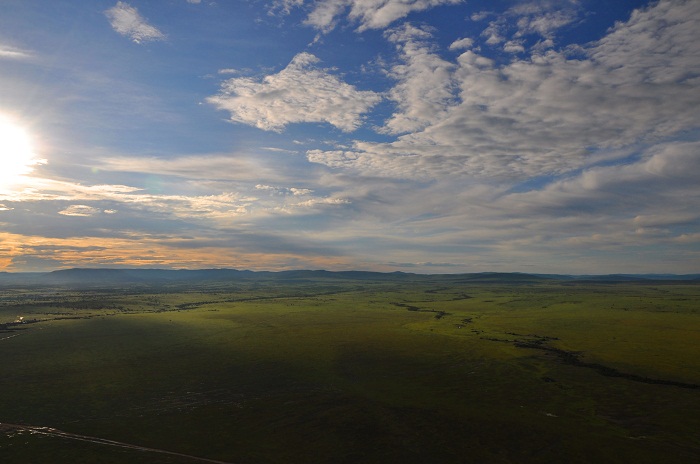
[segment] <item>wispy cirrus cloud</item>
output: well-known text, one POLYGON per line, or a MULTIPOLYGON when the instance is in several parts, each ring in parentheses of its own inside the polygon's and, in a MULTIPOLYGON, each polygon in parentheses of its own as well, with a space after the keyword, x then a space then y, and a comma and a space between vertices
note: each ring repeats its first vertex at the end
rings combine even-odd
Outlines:
POLYGON ((90 162, 90 167, 101 170, 128 173, 137 173, 164 176, 171 176, 193 180, 254 181, 276 179, 280 177, 277 170, 251 157, 216 154, 201 154, 199 155, 185 155, 176 157, 130 156, 105 156, 90 162))
MULTIPOLYGON (((153 213, 153 217, 145 220, 155 223, 164 220, 192 221, 215 228, 235 223, 243 215, 249 220, 283 214, 311 214, 329 207, 347 205, 349 201, 326 188, 319 192, 305 186, 290 184, 293 178, 282 165, 271 167, 260 160, 244 157, 214 155, 205 157, 200 155, 175 158, 117 157, 94 160, 85 168, 109 176, 120 176, 127 173, 159 179, 155 190, 150 183, 140 186, 117 184, 88 184, 37 177, 27 179, 17 189, 0 194, 0 199, 8 218, 20 216, 21 212, 13 211, 18 204, 43 204, 45 215, 57 214, 68 217, 94 217, 102 215, 118 215, 127 221, 130 216, 142 217, 144 213, 153 213), (275 185, 259 183, 263 178, 275 185)), ((306 179, 306 183, 315 183, 315 179, 306 179)))
POLYGON ((19 60, 28 59, 33 57, 33 53, 29 51, 8 45, 0 43, 0 59, 8 59, 19 60))
POLYGON ((266 76, 261 79, 242 77, 228 79, 222 84, 220 93, 206 100, 218 108, 229 112, 231 121, 251 125, 263 130, 280 131, 288 124, 307 122, 326 122, 345 132, 350 132, 358 128, 362 123, 362 116, 381 100, 380 95, 372 91, 362 91, 342 81, 327 70, 317 66, 319 59, 310 53, 302 52, 294 57, 288 66, 278 73, 266 76))
POLYGON ((119 1, 115 6, 105 11, 105 14, 109 20, 112 27, 115 31, 122 35, 130 38, 134 43, 141 43, 150 41, 165 40, 165 35, 159 29, 147 22, 147 20, 140 15, 137 9, 125 2, 119 1))
POLYGON ((305 0, 273 0, 268 7, 268 14, 272 16, 277 15, 286 15, 290 14, 293 9, 301 7, 304 5, 305 0))
POLYGON ((93 216, 101 213, 102 211, 97 208, 85 205, 71 205, 65 209, 58 212, 60 214, 67 216, 75 216, 84 217, 93 216))

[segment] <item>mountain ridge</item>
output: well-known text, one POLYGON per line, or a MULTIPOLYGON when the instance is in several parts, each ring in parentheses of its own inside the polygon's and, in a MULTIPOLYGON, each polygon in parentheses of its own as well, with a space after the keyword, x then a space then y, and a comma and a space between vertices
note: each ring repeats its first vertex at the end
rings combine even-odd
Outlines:
POLYGON ((700 281, 700 274, 611 274, 589 275, 547 274, 512 272, 485 272, 450 274, 429 274, 351 270, 346 271, 310 270, 256 271, 224 268, 196 269, 120 268, 71 268, 44 272, 0 272, 0 286, 22 285, 31 286, 55 286, 86 287, 138 285, 180 284, 190 282, 220 282, 270 280, 281 281, 337 280, 411 281, 440 281, 460 283, 510 283, 565 282, 631 283, 636 282, 644 283, 677 281, 688 282, 700 281))

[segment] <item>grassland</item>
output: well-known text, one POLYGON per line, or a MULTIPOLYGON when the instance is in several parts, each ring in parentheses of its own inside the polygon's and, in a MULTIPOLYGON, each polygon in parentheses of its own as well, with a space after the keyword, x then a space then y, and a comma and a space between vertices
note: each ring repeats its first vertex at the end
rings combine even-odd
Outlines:
POLYGON ((618 463, 699 462, 700 453, 700 285, 691 283, 463 282, 438 279, 400 282, 363 280, 265 281, 75 291, 56 287, 0 289, 0 424, 0 453, 3 463, 197 463, 196 457, 228 463, 618 463), (35 427, 52 427, 69 435, 44 432, 35 427))

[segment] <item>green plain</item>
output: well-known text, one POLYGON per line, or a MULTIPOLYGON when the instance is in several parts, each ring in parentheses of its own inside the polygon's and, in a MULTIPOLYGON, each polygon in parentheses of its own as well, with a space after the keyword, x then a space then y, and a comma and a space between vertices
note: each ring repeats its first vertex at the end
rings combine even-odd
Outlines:
MULTIPOLYGON (((9 324, 0 333, 0 423, 53 427, 62 431, 233 463, 617 463, 700 462, 700 285, 691 283, 464 283, 436 280, 409 282, 338 281, 237 283, 183 287, 79 291, 52 288, 0 290, 0 324, 12 323, 20 316, 33 323, 9 324), (603 366, 621 375, 605 375, 598 369, 570 363, 560 353, 572 353, 589 366, 603 366)), ((0 429, 0 460, 4 463, 196 463, 195 459, 0 429)))

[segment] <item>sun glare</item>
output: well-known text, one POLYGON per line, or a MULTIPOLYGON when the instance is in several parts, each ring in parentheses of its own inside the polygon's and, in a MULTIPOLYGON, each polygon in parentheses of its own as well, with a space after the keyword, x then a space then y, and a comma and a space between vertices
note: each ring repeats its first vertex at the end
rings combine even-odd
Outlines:
POLYGON ((18 125, 11 122, 3 118, 0 118, 0 188, 9 186, 20 181, 22 176, 31 173, 36 165, 45 163, 44 161, 36 158, 31 142, 30 138, 26 131, 18 125))

